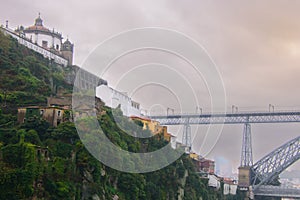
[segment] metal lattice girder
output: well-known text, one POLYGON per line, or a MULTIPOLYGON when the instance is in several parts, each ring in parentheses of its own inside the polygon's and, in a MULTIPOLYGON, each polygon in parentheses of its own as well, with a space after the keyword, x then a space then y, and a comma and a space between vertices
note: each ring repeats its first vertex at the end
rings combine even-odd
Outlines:
POLYGON ((191 147, 192 144, 191 139, 191 128, 188 122, 184 125, 183 129, 184 128, 183 132, 182 143, 184 145, 188 147, 191 147))
POLYGON ((300 122, 300 112, 255 112, 251 113, 245 113, 223 114, 203 114, 199 115, 191 114, 169 115, 167 116, 163 115, 153 116, 148 117, 152 119, 160 122, 161 125, 184 125, 187 120, 189 121, 189 124, 233 124, 256 123, 283 123, 296 122, 300 122))
POLYGON ((258 181, 258 185, 254 185, 254 189, 258 188, 259 186, 263 184, 267 184, 273 180, 276 177, 284 170, 295 162, 299 159, 300 159, 300 136, 299 136, 294 139, 286 143, 270 153, 264 157, 256 163, 251 167, 252 175, 252 184, 256 184, 258 181))
POLYGON ((245 167, 247 166, 249 167, 253 165, 252 147, 251 131, 251 127, 249 123, 245 123, 244 127, 243 138, 242 146, 241 163, 241 167, 245 167))

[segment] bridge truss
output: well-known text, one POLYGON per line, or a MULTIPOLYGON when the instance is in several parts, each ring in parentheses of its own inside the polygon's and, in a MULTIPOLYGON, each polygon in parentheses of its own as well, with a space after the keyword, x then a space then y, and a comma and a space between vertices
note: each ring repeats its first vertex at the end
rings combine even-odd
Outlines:
POLYGON ((170 115, 162 116, 164 115, 151 116, 149 117, 153 120, 159 121, 161 125, 184 125, 183 140, 183 144, 191 148, 191 141, 189 141, 191 137, 190 125, 196 124, 200 125, 219 124, 244 124, 243 140, 241 158, 241 167, 250 167, 250 179, 254 194, 264 196, 279 196, 288 197, 289 194, 298 198, 300 191, 283 188, 271 188, 266 185, 271 183, 280 173, 299 159, 300 159, 300 136, 292 140, 281 146, 263 158, 253 165, 251 133, 251 124, 256 123, 287 123, 300 122, 300 112, 253 112, 251 113, 214 114, 188 114, 170 115))
POLYGON ((183 144, 191 148, 191 138, 190 125, 195 124, 201 125, 218 124, 244 124, 243 141, 242 145, 241 164, 242 167, 251 167, 253 164, 252 152, 251 129, 251 124, 256 123, 287 123, 300 122, 300 112, 296 111, 292 111, 288 112, 252 112, 236 113, 214 114, 182 114, 164 115, 148 116, 152 119, 160 122, 161 125, 184 125, 183 144))
POLYGON ((251 167, 251 174, 253 187, 254 191, 261 185, 263 185, 271 183, 281 172, 294 163, 299 159, 300 159, 300 135, 292 140, 286 143, 273 151, 264 157, 256 163, 251 167))
POLYGON ((196 114, 188 114, 168 115, 164 115, 148 116, 152 119, 160 122, 161 125, 183 125, 187 123, 192 124, 229 124, 262 123, 283 123, 300 122, 300 112, 254 112, 252 113, 244 113, 222 114, 200 114, 202 115, 196 114))

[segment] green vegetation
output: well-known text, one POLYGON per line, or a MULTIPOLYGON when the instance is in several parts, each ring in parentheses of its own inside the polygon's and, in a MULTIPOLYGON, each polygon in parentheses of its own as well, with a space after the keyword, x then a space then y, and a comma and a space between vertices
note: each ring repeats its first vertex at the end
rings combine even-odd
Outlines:
MULTIPOLYGON (((112 199, 116 194, 120 200, 125 199, 131 200, 138 199, 177 199, 180 192, 184 191, 183 200, 214 199, 223 199, 222 194, 207 187, 207 180, 201 178, 196 174, 192 162, 188 156, 184 155, 168 167, 154 172, 142 174, 135 174, 123 173, 110 168, 97 161, 85 148, 78 137, 74 123, 68 122, 61 123, 57 128, 52 127, 43 119, 33 118, 22 124, 17 124, 17 107, 31 105, 45 105, 47 96, 56 95, 57 89, 62 88, 67 92, 72 89, 65 81, 65 71, 61 68, 50 63, 40 55, 20 45, 14 40, 3 35, 0 31, 0 127, 0 199, 70 199, 112 199)), ((133 122, 122 116, 119 109, 113 111, 119 113, 117 118, 113 118, 111 109, 103 107, 104 114, 97 118, 102 125, 102 129, 111 141, 125 150, 136 152, 152 151, 166 145, 160 134, 147 140, 138 140, 128 135, 125 131, 135 132, 140 131, 144 134, 150 134, 149 130, 142 130, 141 124, 133 122), (121 128, 117 126, 115 121, 121 124, 121 128)), ((70 118, 71 112, 66 112, 64 118, 70 118)))
POLYGON ((71 86, 64 81, 64 72, 62 68, 50 62, 41 55, 19 44, 16 40, 10 39, 0 31, 0 78, 0 103, 4 109, 3 112, 8 113, 16 113, 17 107, 32 105, 46 105, 46 97, 48 97, 52 94, 55 94, 60 87, 64 87, 65 89, 70 90, 71 86))

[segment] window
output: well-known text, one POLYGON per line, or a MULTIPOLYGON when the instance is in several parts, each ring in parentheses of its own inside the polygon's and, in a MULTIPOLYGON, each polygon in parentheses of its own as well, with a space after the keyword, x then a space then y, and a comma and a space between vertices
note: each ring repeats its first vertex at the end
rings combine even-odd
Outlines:
POLYGON ((42 46, 43 48, 47 48, 48 46, 48 41, 42 41, 42 46))
POLYGON ((40 115, 43 115, 44 114, 44 110, 40 110, 40 115))
POLYGON ((56 50, 59 50, 59 45, 57 44, 56 46, 56 50))
POLYGON ((61 115, 61 111, 59 109, 58 114, 59 117, 61 115))

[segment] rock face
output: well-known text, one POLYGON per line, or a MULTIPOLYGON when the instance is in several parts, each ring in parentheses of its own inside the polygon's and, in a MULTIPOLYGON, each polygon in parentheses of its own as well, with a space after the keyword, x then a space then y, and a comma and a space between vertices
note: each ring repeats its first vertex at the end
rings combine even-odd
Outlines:
POLYGON ((178 190, 178 200, 182 200, 184 197, 184 188, 186 184, 186 180, 188 176, 188 172, 189 171, 185 170, 184 175, 184 177, 178 181, 180 181, 180 184, 178 190))
POLYGON ((94 179, 92 174, 94 170, 94 168, 90 168, 92 169, 84 169, 83 173, 82 190, 82 200, 93 198, 91 199, 96 200, 100 200, 100 197, 95 193, 91 192, 92 190, 91 186, 94 182, 94 179))

